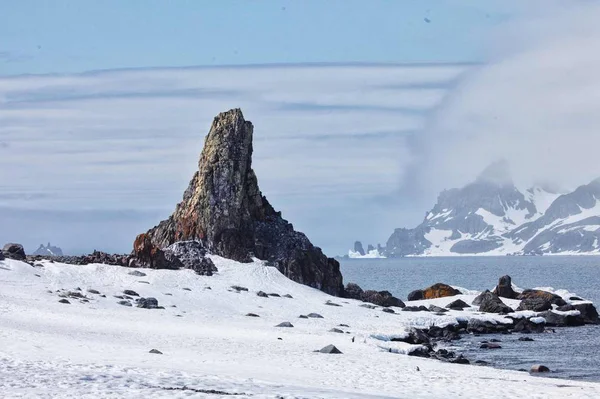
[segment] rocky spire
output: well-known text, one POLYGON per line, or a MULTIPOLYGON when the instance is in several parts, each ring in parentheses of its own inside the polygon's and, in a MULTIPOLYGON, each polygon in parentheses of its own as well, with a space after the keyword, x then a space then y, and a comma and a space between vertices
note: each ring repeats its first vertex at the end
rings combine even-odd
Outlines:
POLYGON ((343 290, 342 279, 338 262, 325 256, 319 248, 313 246, 305 235, 294 230, 292 225, 282 218, 280 212, 276 212, 259 190, 257 179, 251 166, 253 126, 251 122, 245 121, 241 109, 234 109, 220 114, 214 119, 199 160, 198 168, 174 213, 167 219, 146 233, 142 239, 148 238, 157 248, 164 248, 176 242, 190 240, 200 240, 212 253, 242 262, 249 262, 253 256, 268 261, 292 280, 314 287, 334 295, 340 295, 343 290))

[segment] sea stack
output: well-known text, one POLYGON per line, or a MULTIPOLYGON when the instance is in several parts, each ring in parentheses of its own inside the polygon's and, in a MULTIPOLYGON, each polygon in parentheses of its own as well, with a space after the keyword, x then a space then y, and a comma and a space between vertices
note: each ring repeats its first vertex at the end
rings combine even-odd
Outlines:
POLYGON ((295 231, 292 225, 283 219, 280 212, 276 212, 260 191, 255 173, 252 168, 252 154, 253 124, 245 120, 240 109, 232 109, 215 117, 206 139, 200 158, 197 171, 172 215, 147 232, 139 236, 136 241, 149 239, 156 248, 163 249, 177 242, 193 240, 201 242, 210 253, 241 262, 250 262, 253 257, 268 261, 290 279, 337 296, 343 293, 342 275, 337 261, 326 257, 318 247, 313 246, 303 233, 295 231))

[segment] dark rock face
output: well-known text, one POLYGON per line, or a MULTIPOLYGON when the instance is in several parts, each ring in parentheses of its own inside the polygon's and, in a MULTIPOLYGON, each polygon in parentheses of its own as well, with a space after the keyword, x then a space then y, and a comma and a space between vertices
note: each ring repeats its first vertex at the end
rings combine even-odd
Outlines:
POLYGON ((540 312, 552 309, 552 304, 547 298, 537 297, 526 298, 526 299, 522 300, 517 309, 517 311, 528 310, 540 312))
POLYGON ((164 249, 166 255, 172 254, 174 256, 182 263, 185 268, 194 270, 199 275, 211 276, 218 271, 216 267, 210 258, 206 257, 207 252, 200 241, 182 241, 181 242, 177 242, 164 249))
POLYGON ((512 281, 510 276, 506 275, 501 277, 498 284, 493 292, 500 297, 504 297, 506 298, 513 299, 517 298, 518 294, 513 290, 512 285, 512 281))
POLYGON ((541 298, 548 301, 552 304, 554 304, 558 306, 562 306, 567 304, 565 300, 561 297, 555 294, 545 291, 539 290, 535 290, 527 289, 517 296, 517 299, 521 300, 533 298, 541 298))
POLYGON ((135 267, 143 267, 157 269, 178 269, 184 266, 179 259, 171 253, 167 254, 152 242, 151 237, 147 234, 139 234, 136 238, 132 255, 135 257, 131 259, 130 266, 135 267))
POLYGON ((513 329, 514 332, 529 333, 540 333, 544 332, 545 328, 545 323, 534 323, 530 320, 526 318, 522 318, 515 322, 513 329))
POLYGON ((586 324, 600 324, 600 319, 597 310, 593 304, 589 303, 585 303, 581 304, 576 304, 572 306, 576 309, 580 311, 581 316, 586 324))
POLYGON ((13 243, 8 243, 3 247, 2 251, 4 255, 4 257, 12 259, 17 260, 23 261, 26 260, 26 257, 23 246, 19 244, 13 243))
POLYGON ((0 251, 0 261, 4 260, 5 259, 4 255, 2 251, 0 251))
POLYGON ((365 255, 365 252, 362 244, 360 241, 356 241, 354 244, 354 252, 356 252, 363 256, 365 255))
POLYGON ((424 299, 424 294, 423 290, 414 290, 408 294, 407 300, 410 301, 415 301, 424 299))
POLYGON ((137 307, 141 308, 150 309, 159 309, 157 298, 149 297, 147 298, 140 298, 137 302, 137 307))
POLYGON ((472 333, 481 334, 486 334, 501 333, 506 331, 509 329, 506 325, 498 323, 498 324, 488 321, 484 321, 476 319, 469 319, 467 326, 467 331, 472 333))
POLYGON ((259 190, 257 179, 251 166, 253 125, 244 119, 241 110, 235 109, 218 115, 214 120, 205 142, 199 162, 199 168, 172 215, 144 235, 143 240, 144 248, 165 248, 179 241, 197 240, 205 244, 207 250, 221 256, 243 262, 249 262, 252 256, 268 261, 279 269, 284 275, 297 282, 317 288, 327 293, 338 296, 343 293, 342 277, 338 262, 325 256, 320 249, 312 245, 305 235, 295 231, 292 225, 282 218, 280 212, 276 212, 259 190), (152 246, 146 245, 146 236, 152 246))
POLYGON ((514 312, 510 307, 505 304, 500 300, 499 296, 492 292, 487 291, 482 293, 479 311, 483 312, 505 314, 514 312))

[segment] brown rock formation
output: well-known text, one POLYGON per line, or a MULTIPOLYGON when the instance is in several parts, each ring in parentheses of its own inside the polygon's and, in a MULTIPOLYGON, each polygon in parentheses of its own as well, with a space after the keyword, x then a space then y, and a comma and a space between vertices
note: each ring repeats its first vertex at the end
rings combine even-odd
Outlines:
POLYGON ((305 235, 294 230, 292 225, 282 218, 280 212, 276 212, 259 190, 257 179, 251 166, 253 125, 243 117, 241 110, 234 109, 217 116, 214 120, 205 142, 196 172, 175 211, 170 217, 146 233, 147 237, 155 247, 162 249, 176 242, 191 240, 201 241, 210 252, 228 258, 247 263, 253 256, 270 262, 291 279, 334 295, 340 295, 343 291, 342 279, 338 262, 325 256, 319 248, 313 246, 305 235))

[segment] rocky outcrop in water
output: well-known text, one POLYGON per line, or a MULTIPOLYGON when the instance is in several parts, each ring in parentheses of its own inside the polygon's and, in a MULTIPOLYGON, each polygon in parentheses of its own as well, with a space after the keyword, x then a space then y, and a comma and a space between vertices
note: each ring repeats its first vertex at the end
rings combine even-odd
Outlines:
MULTIPOLYGON (((218 115, 214 120, 205 142, 196 172, 175 211, 169 218, 136 239, 136 242, 149 240, 153 247, 161 250, 177 242, 193 240, 199 241, 212 253, 242 262, 250 262, 254 256, 275 266, 285 275, 294 281, 314 287, 333 295, 341 295, 343 291, 342 278, 338 262, 325 256, 320 249, 312 245, 305 235, 294 230, 293 226, 281 217, 281 213, 275 211, 259 189, 257 178, 251 166, 253 126, 251 122, 245 120, 240 109, 234 109, 218 115)), ((138 257, 138 252, 135 248, 133 255, 138 257)))
POLYGON ((363 256, 365 255, 365 252, 362 244, 361 241, 356 241, 354 244, 354 252, 356 252, 363 256))

